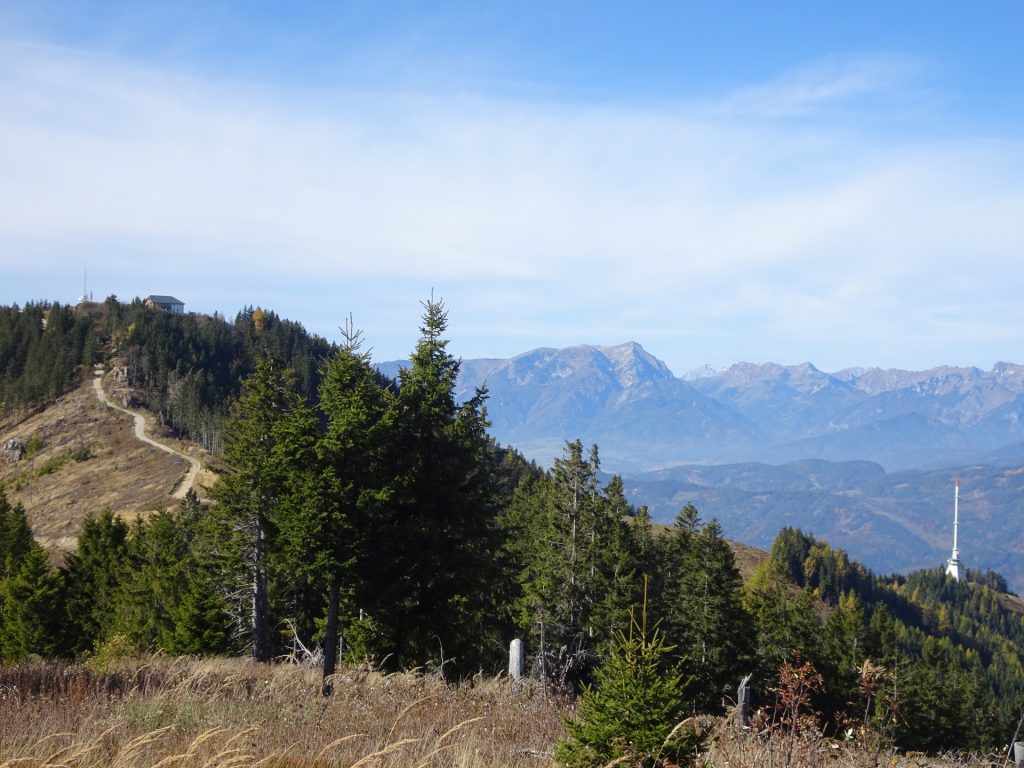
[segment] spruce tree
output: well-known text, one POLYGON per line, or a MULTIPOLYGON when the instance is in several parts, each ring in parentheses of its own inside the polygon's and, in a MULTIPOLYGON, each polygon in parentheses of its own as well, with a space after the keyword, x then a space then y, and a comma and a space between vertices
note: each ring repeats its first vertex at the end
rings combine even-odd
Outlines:
POLYGON ((2 605, 3 623, 0 627, 0 657, 7 661, 18 661, 31 654, 49 657, 59 654, 62 648, 63 584, 60 575, 50 567, 45 549, 33 541, 12 575, 3 580, 0 598, 2 605))
POLYGON ((717 522, 712 520, 690 536, 681 561, 677 567, 678 580, 667 589, 667 631, 671 640, 676 643, 686 671, 694 678, 694 693, 697 706, 704 711, 719 712, 727 695, 734 691, 741 677, 748 672, 753 661, 752 619, 742 606, 742 579, 736 567, 733 553, 717 522))
POLYGON ((309 481, 310 490, 301 514, 285 532, 299 553, 298 572, 327 584, 327 612, 324 630, 324 680, 335 672, 341 623, 357 622, 359 607, 368 605, 378 587, 374 582, 374 568, 367 556, 368 543, 379 533, 376 528, 391 491, 390 467, 387 463, 388 442, 393 439, 394 399, 370 365, 370 353, 362 351, 361 335, 349 320, 343 331, 343 344, 325 365, 320 388, 320 406, 325 422, 324 432, 315 446, 318 474, 309 481), (339 616, 344 608, 347 616, 339 616))
POLYGON ((582 637, 590 624, 595 588, 595 564, 598 530, 602 527, 597 523, 598 505, 596 450, 592 450, 589 459, 584 458, 582 442, 578 440, 566 443, 564 456, 555 460, 552 470, 554 495, 552 500, 555 525, 562 529, 563 550, 560 555, 563 604, 560 609, 564 638, 569 641, 575 636, 582 637))
POLYGON ((241 635, 247 639, 255 661, 269 661, 273 652, 271 632, 272 620, 269 590, 271 553, 277 530, 275 521, 295 511, 288 505, 295 502, 288 486, 295 450, 293 438, 305 429, 294 429, 296 421, 308 424, 307 408, 296 388, 294 376, 267 358, 260 358, 253 374, 245 382, 225 435, 224 459, 231 468, 214 487, 212 495, 219 502, 214 511, 221 523, 220 532, 226 552, 230 555, 228 593, 237 601, 235 615, 241 635))
POLYGON ((797 591, 775 562, 768 560, 757 568, 743 589, 743 605, 753 618, 757 636, 757 669, 755 676, 761 681, 773 680, 784 662, 794 660, 797 654, 818 668, 822 667, 823 623, 819 617, 818 604, 812 592, 807 588, 797 591))
POLYGON ((548 477, 530 483, 517 495, 513 506, 519 540, 517 556, 523 563, 519 624, 532 633, 533 646, 538 649, 538 672, 549 681, 572 688, 589 676, 599 649, 608 647, 614 627, 624 628, 623 606, 635 603, 639 573, 633 539, 622 518, 629 510, 619 483, 610 484, 616 500, 611 503, 597 483, 599 460, 596 445, 586 456, 580 440, 566 442, 563 457, 557 458, 548 477), (623 603, 614 602, 613 592, 624 599, 623 603))
POLYGON ((0 488, 0 579, 8 578, 14 575, 23 559, 27 556, 33 545, 32 533, 28 523, 25 509, 21 502, 11 507, 2 488, 0 488))
POLYGON ((849 703, 857 699, 858 686, 860 682, 862 665, 867 658, 868 626, 861 601, 852 590, 840 596, 825 625, 824 631, 823 666, 821 670, 829 681, 827 701, 832 713, 845 709, 849 703))
POLYGON ((599 574, 595 584, 593 613, 591 623, 595 648, 599 656, 606 655, 617 633, 628 630, 631 621, 630 606, 641 604, 645 584, 652 583, 652 577, 658 566, 653 557, 653 543, 650 519, 645 510, 636 514, 626 499, 622 478, 616 474, 603 490, 604 513, 600 527, 602 531, 601 541, 597 542, 592 556, 599 565, 599 574))
POLYGON ((2 633, 4 624, 4 603, 2 591, 6 582, 13 578, 35 544, 24 508, 20 503, 13 506, 9 503, 2 487, 0 487, 0 633, 2 633))
POLYGON ((552 639, 547 631, 551 623, 549 602, 556 583, 550 562, 555 556, 547 509, 551 480, 547 473, 539 476, 525 478, 516 488, 509 502, 507 512, 501 520, 509 559, 516 565, 517 578, 514 616, 517 627, 528 636, 527 644, 539 650, 535 658, 535 674, 545 681, 551 677, 545 650, 552 639))
POLYGON ((175 521, 177 530, 183 541, 186 558, 182 565, 183 588, 178 592, 178 601, 173 610, 173 626, 170 643, 177 653, 201 655, 225 653, 232 649, 228 602, 219 593, 214 575, 219 559, 209 533, 211 520, 202 507, 194 490, 190 490, 182 500, 175 521))
POLYGON ((486 434, 485 389, 481 389, 460 405, 455 399, 460 362, 447 350, 447 315, 442 301, 425 301, 420 337, 408 368, 401 370, 396 404, 398 425, 391 458, 397 470, 386 517, 367 556, 374 564, 375 607, 372 612, 400 662, 411 664, 450 664, 456 672, 478 669, 480 664, 495 665, 503 655, 506 641, 500 632, 506 622, 507 606, 498 605, 485 585, 502 577, 498 555, 501 547, 495 479, 491 471, 493 447, 486 434))
POLYGON ((225 652, 231 649, 228 604, 219 592, 214 576, 219 565, 208 553, 208 549, 216 544, 203 529, 208 523, 194 492, 190 492, 182 501, 177 513, 157 512, 144 522, 140 520, 132 526, 127 543, 128 566, 122 574, 116 594, 116 613, 107 632, 124 635, 140 650, 159 650, 172 654, 208 654, 225 652))
POLYGON ((84 520, 76 551, 67 556, 64 568, 64 577, 67 588, 66 617, 68 632, 69 650, 76 654, 94 649, 110 630, 120 610, 120 589, 128 569, 128 526, 108 509, 97 517, 89 516, 84 520))
POLYGON ((585 687, 579 701, 576 718, 565 721, 569 737, 556 748, 555 760, 561 764, 579 768, 618 765, 657 768, 692 764, 702 745, 701 737, 681 723, 687 708, 686 683, 680 670, 666 666, 672 648, 657 627, 648 634, 645 617, 641 624, 633 620, 627 632, 617 632, 608 661, 597 671, 594 685, 585 687))
POLYGON ((139 520, 132 526, 128 548, 130 568, 124 579, 118 596, 119 608, 116 621, 117 634, 127 637, 139 650, 150 651, 154 650, 175 651, 172 640, 175 627, 174 613, 185 585, 184 564, 188 555, 183 540, 172 516, 161 510, 145 521, 139 520))

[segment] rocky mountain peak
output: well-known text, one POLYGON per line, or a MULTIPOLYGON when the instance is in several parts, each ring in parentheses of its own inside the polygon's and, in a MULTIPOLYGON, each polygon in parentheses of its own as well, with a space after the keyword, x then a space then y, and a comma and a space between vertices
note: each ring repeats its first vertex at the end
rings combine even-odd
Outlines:
POLYGON ((621 383, 625 386, 633 385, 646 378, 667 379, 674 378, 673 374, 664 362, 650 354, 637 342, 632 341, 613 346, 600 346, 593 348, 608 359, 613 365, 619 376, 621 383))
POLYGON ((712 378, 720 375, 727 371, 729 366, 714 365, 707 364, 684 373, 681 377, 684 381, 694 381, 702 379, 712 378))

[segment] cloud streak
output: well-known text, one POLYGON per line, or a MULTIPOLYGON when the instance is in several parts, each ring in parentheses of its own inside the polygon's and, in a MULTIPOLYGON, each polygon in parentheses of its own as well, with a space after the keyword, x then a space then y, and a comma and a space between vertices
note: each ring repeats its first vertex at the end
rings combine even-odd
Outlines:
POLYGON ((49 46, 5 44, 0 50, 0 253, 14 275, 0 297, 6 304, 32 297, 40 278, 99 263, 115 293, 188 292, 194 308, 212 310, 262 303, 329 335, 351 308, 383 358, 405 354, 415 332, 416 300, 435 287, 450 300, 461 355, 510 355, 530 347, 638 339, 677 368, 742 359, 813 360, 823 368, 862 364, 920 366, 941 361, 983 364, 1015 354, 1024 326, 1018 304, 1024 199, 1024 146, 1017 140, 950 136, 926 139, 875 131, 847 117, 860 109, 870 124, 872 99, 896 100, 913 88, 913 62, 889 58, 832 59, 711 102, 664 105, 578 104, 461 94, 336 90, 288 92, 245 82, 209 82, 94 54, 49 46), (948 337, 970 345, 970 352, 944 350, 948 337))

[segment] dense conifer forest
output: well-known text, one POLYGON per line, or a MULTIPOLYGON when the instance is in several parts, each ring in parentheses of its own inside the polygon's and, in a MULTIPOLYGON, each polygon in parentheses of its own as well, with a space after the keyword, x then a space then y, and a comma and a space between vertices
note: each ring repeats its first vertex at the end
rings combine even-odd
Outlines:
POLYGON ((485 390, 463 403, 453 396, 460 363, 448 350, 446 309, 440 301, 427 301, 411 365, 394 381, 381 379, 350 323, 334 347, 268 312, 246 309, 231 324, 219 318, 176 317, 112 299, 83 311, 45 304, 0 310, 0 353, 4 407, 9 415, 55 397, 75 383, 75 370, 117 352, 153 410, 185 435, 213 434, 225 466, 208 502, 191 493, 174 513, 160 511, 130 525, 108 513, 86 521, 76 551, 57 569, 32 537, 24 510, 0 493, 0 662, 16 662, 30 656, 79 658, 123 648, 203 655, 249 655, 259 661, 301 656, 319 648, 326 693, 338 662, 371 660, 385 669, 422 669, 453 680, 504 669, 509 640, 520 636, 528 647, 529 675, 553 688, 576 693, 613 678, 630 646, 665 681, 676 715, 724 712, 734 703, 738 681, 750 673, 756 721, 777 718, 797 679, 820 728, 832 733, 867 733, 909 749, 983 748, 1006 742, 1024 706, 1024 617, 1009 607, 1000 575, 976 572, 956 583, 938 569, 899 576, 876 575, 809 533, 785 528, 754 575, 744 584, 718 523, 688 504, 666 530, 626 501, 621 478, 602 475, 599 449, 571 440, 546 472, 488 437, 485 390))
POLYGON ((217 315, 175 314, 147 307, 139 298, 125 304, 113 296, 101 303, 83 303, 77 306, 33 302, 24 306, 0 307, 0 417, 15 418, 57 398, 79 382, 82 370, 113 357, 123 362, 126 381, 145 406, 159 417, 162 424, 211 450, 218 451, 229 402, 239 395, 241 380, 252 373, 259 358, 269 356, 293 370, 301 396, 312 401, 318 388, 321 363, 334 351, 331 343, 307 332, 299 323, 281 319, 272 311, 248 307, 239 312, 232 323, 217 315))

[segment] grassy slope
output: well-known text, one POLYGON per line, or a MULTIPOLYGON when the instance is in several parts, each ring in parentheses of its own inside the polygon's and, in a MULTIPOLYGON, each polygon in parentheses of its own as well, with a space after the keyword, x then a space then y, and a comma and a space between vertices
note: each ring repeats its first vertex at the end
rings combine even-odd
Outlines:
MULTIPOLYGON (((50 550, 63 551, 73 549, 83 518, 109 508, 126 519, 176 505, 170 494, 187 469, 185 462, 141 443, 133 437, 131 419, 100 404, 94 394, 91 381, 86 381, 75 391, 63 397, 50 407, 15 425, 0 424, 0 444, 13 437, 27 441, 35 435, 43 444, 38 453, 13 464, 0 460, 0 480, 10 501, 23 503, 36 538, 50 550), (84 449, 89 458, 77 462, 70 454, 84 449)), ((203 488, 212 482, 212 476, 206 471, 200 475, 198 491, 203 496, 203 488)), ((200 450, 190 444, 186 449, 198 457, 200 450)), ((177 442, 157 435, 169 445, 177 442)))

